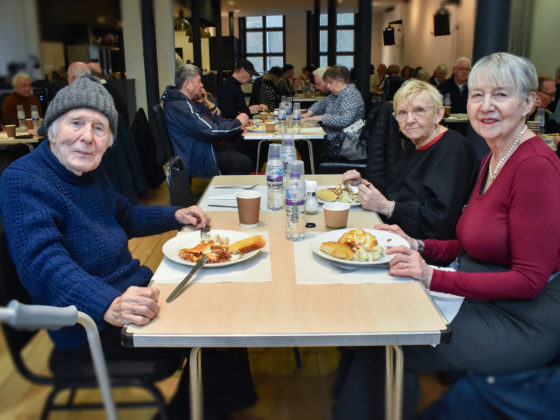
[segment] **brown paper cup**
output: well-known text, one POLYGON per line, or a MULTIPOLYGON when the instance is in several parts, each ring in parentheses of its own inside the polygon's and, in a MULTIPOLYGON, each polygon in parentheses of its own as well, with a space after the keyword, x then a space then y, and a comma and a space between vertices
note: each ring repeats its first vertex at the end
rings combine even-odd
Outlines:
POLYGON ((26 126, 28 130, 30 130, 34 128, 33 124, 33 120, 30 118, 29 118, 25 120, 26 126))
POLYGON ((236 194, 240 224, 241 227, 246 228, 253 228, 258 226, 259 220, 260 209, 261 193, 256 191, 243 191, 236 194))
POLYGON ((347 224, 348 215, 350 207, 348 203, 332 202, 323 204, 324 217, 325 219, 325 224, 327 228, 334 229, 345 228, 347 224))
POLYGON ((261 120, 264 121, 268 119, 268 112, 260 112, 259 115, 261 120))
POLYGON ((267 134, 268 133, 274 133, 275 131, 275 123, 266 123, 265 125, 267 134))
POLYGON ((16 131, 16 126, 14 125, 5 125, 5 129, 9 138, 11 138, 15 137, 16 131))

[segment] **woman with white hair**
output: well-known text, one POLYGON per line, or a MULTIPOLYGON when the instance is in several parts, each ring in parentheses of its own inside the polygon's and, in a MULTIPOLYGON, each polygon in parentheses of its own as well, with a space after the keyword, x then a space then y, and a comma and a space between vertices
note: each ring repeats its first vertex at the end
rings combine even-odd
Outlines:
MULTIPOLYGON (((527 59, 506 53, 496 53, 481 59, 474 67, 469 77, 468 113, 470 122, 477 133, 485 139, 490 149, 482 163, 475 188, 457 224, 457 239, 446 241, 413 239, 395 225, 382 225, 378 228, 399 234, 409 242, 410 248, 399 246, 385 251, 395 256, 390 263, 389 274, 408 277, 422 282, 428 289, 466 297, 450 326, 453 332, 451 342, 435 346, 404 346, 405 379, 404 418, 411 418, 415 412, 418 394, 417 373, 428 371, 454 371, 458 373, 472 372, 489 375, 529 370, 546 366, 556 358, 560 351, 560 230, 558 222, 560 211, 560 162, 552 150, 525 125, 525 118, 535 102, 537 83, 536 68, 527 59), (443 264, 456 260, 459 271, 443 271, 427 265, 424 258, 437 259, 443 264)), ((357 350, 342 390, 337 418, 368 419, 382 417, 383 411, 385 352, 383 348, 357 350)))

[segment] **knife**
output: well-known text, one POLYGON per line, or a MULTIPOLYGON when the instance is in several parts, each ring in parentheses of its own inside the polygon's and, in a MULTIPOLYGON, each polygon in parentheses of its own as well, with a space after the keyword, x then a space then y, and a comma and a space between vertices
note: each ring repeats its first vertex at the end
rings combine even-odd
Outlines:
POLYGON ((178 295, 182 293, 183 290, 189 281, 200 268, 206 263, 208 259, 208 255, 204 255, 196 264, 187 275, 172 292, 166 300, 167 304, 168 303, 172 302, 178 295))

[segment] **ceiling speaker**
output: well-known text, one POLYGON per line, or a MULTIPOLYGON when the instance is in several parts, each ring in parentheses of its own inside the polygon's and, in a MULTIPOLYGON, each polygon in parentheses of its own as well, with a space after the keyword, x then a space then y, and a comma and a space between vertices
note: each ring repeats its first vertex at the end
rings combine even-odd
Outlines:
POLYGON ((442 8, 434 15, 434 36, 441 36, 450 35, 450 14, 446 9, 442 8))
POLYGON ((383 32, 383 42, 385 46, 390 45, 395 45, 395 39, 394 28, 393 28, 389 26, 383 32))

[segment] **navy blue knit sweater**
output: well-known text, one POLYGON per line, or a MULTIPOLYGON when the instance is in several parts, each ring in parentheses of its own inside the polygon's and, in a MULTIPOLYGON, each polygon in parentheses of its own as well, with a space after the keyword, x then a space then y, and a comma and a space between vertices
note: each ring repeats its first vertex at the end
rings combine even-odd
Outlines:
MULTIPOLYGON (((7 235, 10 254, 17 268, 20 277, 34 303, 63 307, 73 305, 93 318, 101 330, 105 326, 102 316, 112 301, 130 286, 145 286, 151 277, 152 271, 131 257, 128 247, 128 239, 132 237, 151 235, 178 228, 178 224, 174 217, 176 207, 134 205, 114 191, 107 176, 100 168, 80 176, 75 175, 63 167, 49 149, 48 141, 44 141, 35 151, 16 161, 6 169, 1 178, 0 201, 2 219, 7 235)), ((52 332, 51 336, 57 348, 62 350, 75 348, 87 342, 82 327, 76 326, 52 332)))

